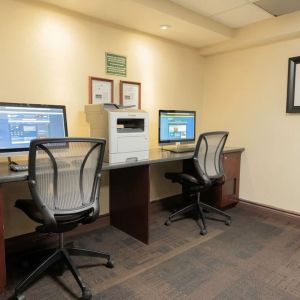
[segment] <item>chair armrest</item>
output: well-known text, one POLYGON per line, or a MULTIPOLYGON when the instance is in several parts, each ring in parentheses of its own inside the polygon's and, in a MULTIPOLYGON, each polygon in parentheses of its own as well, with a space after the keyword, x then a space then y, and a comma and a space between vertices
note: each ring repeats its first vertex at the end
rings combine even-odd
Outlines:
POLYGON ((182 180, 187 181, 194 184, 199 184, 199 180, 197 179, 193 176, 189 174, 183 173, 181 175, 180 173, 180 178, 181 176, 182 180))
POLYGON ((43 223, 49 231, 56 232, 57 228, 57 224, 53 211, 50 211, 46 205, 42 202, 36 190, 36 184, 35 180, 29 180, 28 183, 31 194, 34 202, 41 214, 43 221, 43 223))
POLYGON ((226 178, 225 173, 220 181, 222 185, 223 184, 224 184, 226 180, 226 178))

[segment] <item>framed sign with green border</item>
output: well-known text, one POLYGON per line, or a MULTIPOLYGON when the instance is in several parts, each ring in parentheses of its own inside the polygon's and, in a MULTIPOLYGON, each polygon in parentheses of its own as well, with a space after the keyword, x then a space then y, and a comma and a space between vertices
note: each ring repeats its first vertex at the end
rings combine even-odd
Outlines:
POLYGON ((105 54, 106 69, 106 73, 109 74, 114 75, 127 77, 127 57, 125 56, 115 54, 107 52, 105 54))

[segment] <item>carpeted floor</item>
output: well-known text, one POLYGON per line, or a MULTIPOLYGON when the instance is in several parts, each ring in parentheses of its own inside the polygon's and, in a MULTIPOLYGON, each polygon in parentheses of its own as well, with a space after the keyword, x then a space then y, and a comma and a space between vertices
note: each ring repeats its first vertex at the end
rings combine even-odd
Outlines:
MULTIPOLYGON (((82 276, 91 289, 95 299, 240 299, 300 299, 300 221, 262 209, 255 209, 244 204, 228 211, 233 217, 232 225, 228 227, 222 223, 208 220, 209 232, 205 237, 199 235, 199 228, 193 219, 184 219, 173 223, 168 227, 163 225, 167 212, 156 212, 151 219, 151 241, 149 246, 145 245, 124 233, 110 226, 98 229, 77 237, 74 242, 79 246, 106 251, 112 254, 115 262, 115 269, 108 269, 103 266, 104 260, 88 258, 74 258, 82 276)), ((80 291, 68 270, 60 277, 46 275, 25 292, 27 299, 79 299, 80 291)), ((8 265, 8 290, 1 300, 8 298, 19 279, 24 277, 26 272, 18 267, 15 262, 8 265)))

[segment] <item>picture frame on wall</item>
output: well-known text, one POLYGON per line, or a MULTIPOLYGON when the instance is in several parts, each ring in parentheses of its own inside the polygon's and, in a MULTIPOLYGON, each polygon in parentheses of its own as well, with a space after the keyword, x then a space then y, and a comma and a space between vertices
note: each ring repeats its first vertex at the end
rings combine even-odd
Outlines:
POLYGON ((113 84, 114 86, 114 84, 113 80, 109 79, 94 77, 89 77, 89 104, 96 104, 113 103, 114 101, 113 93, 114 89, 113 84))
POLYGON ((296 57, 293 57, 289 58, 288 71, 288 78, 287 95, 287 99, 286 112, 289 113, 300 113, 300 56, 296 57))
POLYGON ((120 105, 127 107, 138 109, 141 109, 141 82, 123 81, 121 79, 120 84, 120 105))

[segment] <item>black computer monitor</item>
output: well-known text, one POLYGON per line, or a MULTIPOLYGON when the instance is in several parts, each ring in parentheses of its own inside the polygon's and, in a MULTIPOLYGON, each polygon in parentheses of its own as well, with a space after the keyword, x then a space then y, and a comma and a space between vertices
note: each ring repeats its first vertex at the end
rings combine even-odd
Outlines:
POLYGON ((65 106, 57 105, 23 104, 25 103, 10 103, 0 102, 0 153, 20 152, 28 150, 31 139, 53 137, 66 137, 68 136, 65 106))
POLYGON ((168 144, 178 142, 195 142, 196 111, 174 110, 159 110, 159 144, 168 144))

